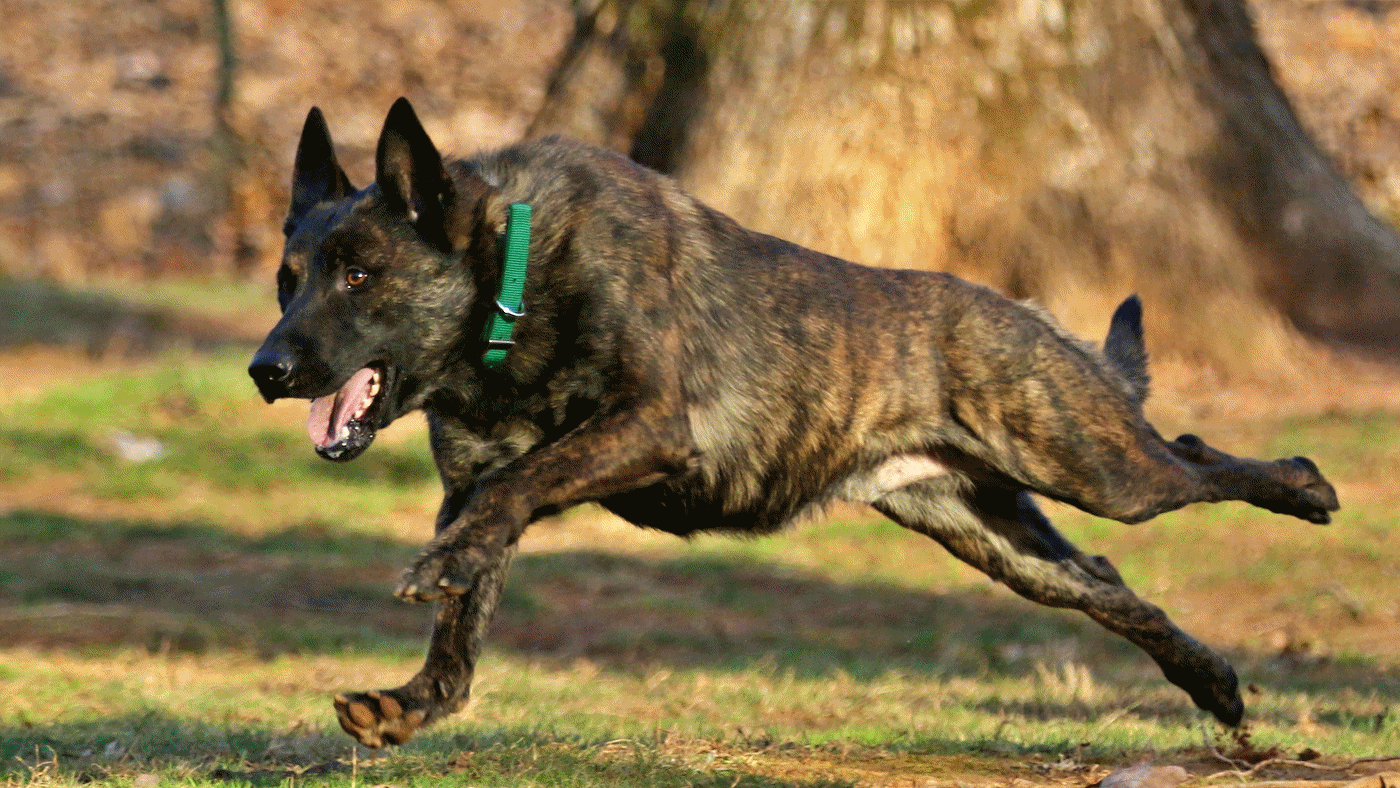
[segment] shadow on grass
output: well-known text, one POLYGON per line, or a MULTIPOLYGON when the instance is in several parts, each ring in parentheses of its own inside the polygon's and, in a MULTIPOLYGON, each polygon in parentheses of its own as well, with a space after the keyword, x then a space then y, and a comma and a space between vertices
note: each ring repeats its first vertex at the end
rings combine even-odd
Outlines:
MULTIPOLYGON (((594 550, 520 556, 489 640, 492 646, 563 666, 583 657, 605 670, 638 673, 660 667, 742 671, 758 664, 802 678, 845 674, 864 681, 892 672, 943 677, 1021 677, 1071 664, 1093 665, 1096 684, 1149 689, 1162 680, 1145 654, 1076 613, 1038 607, 990 586, 953 593, 922 592, 886 583, 842 583, 773 565, 700 554, 674 559, 648 559, 594 550)), ((405 678, 420 657, 429 610, 394 600, 388 590, 419 545, 388 538, 348 534, 315 522, 252 539, 203 523, 116 521, 21 511, 0 515, 0 647, 87 649, 137 645, 156 651, 244 650, 268 657, 283 653, 379 653, 405 657, 405 678)), ((1274 691, 1336 691, 1366 687, 1382 705, 1400 705, 1400 675, 1363 660, 1290 662, 1276 654, 1232 653, 1244 682, 1259 681, 1274 691)), ((1037 718, 1091 718, 1114 710, 1087 703, 1001 704, 987 711, 1037 718)), ((1135 709, 1134 714, 1189 721, 1194 715, 1184 694, 1175 702, 1135 709)))
POLYGON ((125 357, 147 355, 173 347, 190 348, 205 351, 252 344, 247 338, 231 337, 226 328, 203 324, 170 310, 134 305, 112 297, 71 291, 48 282, 0 278, 0 313, 6 317, 0 321, 0 348, 29 344, 41 344, 81 349, 93 358, 109 356, 125 357))
POLYGON ((168 775, 183 784, 230 784, 260 787, 307 783, 336 785, 443 784, 488 786, 530 784, 720 788, 834 788, 852 785, 846 781, 790 781, 723 768, 704 771, 682 765, 660 753, 654 744, 612 753, 609 741, 526 730, 498 729, 483 733, 427 734, 418 738, 411 749, 372 759, 361 749, 353 761, 350 742, 338 732, 275 732, 232 724, 213 724, 153 711, 82 722, 25 726, 0 725, 0 780, 11 778, 37 785, 65 779, 80 782, 128 781, 146 772, 168 775))

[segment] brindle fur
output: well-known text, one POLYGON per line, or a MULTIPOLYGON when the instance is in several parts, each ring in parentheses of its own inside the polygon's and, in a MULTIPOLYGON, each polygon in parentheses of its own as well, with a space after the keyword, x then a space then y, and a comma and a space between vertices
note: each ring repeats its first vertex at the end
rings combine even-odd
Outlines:
POLYGON ((396 590, 403 599, 439 602, 425 667, 402 688, 339 696, 334 704, 344 730, 368 746, 402 743, 424 724, 460 709, 517 540, 533 520, 593 500, 637 525, 683 535, 710 530, 768 533, 835 499, 866 503, 1035 602, 1080 610, 1141 647, 1202 708, 1234 726, 1244 711, 1232 667, 1127 588, 1106 558, 1085 555, 1051 527, 1031 492, 1119 522, 1138 522, 1193 502, 1238 500, 1321 524, 1338 505, 1332 488, 1304 457, 1268 462, 1227 456, 1190 435, 1164 441, 1141 414, 1148 383, 1138 300, 1130 297, 1116 313, 1103 349, 1075 340, 1044 312, 946 274, 864 268, 744 228, 681 191, 674 182, 615 154, 562 139, 546 139, 444 164, 406 100, 390 111, 378 146, 376 183, 355 191, 339 166, 321 113, 311 110, 298 151, 280 292, 284 314, 249 369, 266 399, 330 394, 367 364, 383 370, 384 392, 337 458, 354 457, 377 429, 414 408, 425 411, 445 494, 433 538, 396 590), (503 369, 483 367, 484 332, 500 276, 505 210, 514 201, 533 205, 535 221, 523 317, 503 369), (357 288, 344 281, 353 268, 369 275, 357 288))

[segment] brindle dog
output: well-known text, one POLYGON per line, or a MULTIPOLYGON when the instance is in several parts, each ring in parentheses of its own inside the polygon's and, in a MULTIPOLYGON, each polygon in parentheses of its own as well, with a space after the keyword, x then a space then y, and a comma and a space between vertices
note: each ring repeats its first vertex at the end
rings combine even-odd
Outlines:
POLYGON ((283 314, 248 370, 265 398, 310 398, 310 438, 321 456, 344 462, 364 452, 378 429, 415 408, 425 411, 445 494, 433 538, 396 590, 403 599, 439 601, 435 627, 424 668, 401 688, 342 695, 334 702, 344 730, 369 747, 406 742, 420 726, 460 709, 517 541, 530 522, 589 500, 638 525, 683 535, 710 530, 768 533, 833 500, 867 503, 900 525, 928 535, 959 558, 1035 602, 1079 610, 1141 647, 1196 704, 1229 725, 1239 724, 1244 709, 1230 665, 1132 592, 1105 558, 1085 555, 1051 527, 1031 493, 1131 524, 1194 502, 1236 500, 1322 524, 1338 506, 1334 490, 1307 458, 1266 461, 1232 457, 1189 435, 1165 441, 1142 416, 1148 386, 1139 301, 1131 297, 1117 310, 1102 349, 1072 338, 1044 312, 946 274, 866 268, 748 230, 682 192, 673 181, 610 152, 556 138, 445 163, 406 100, 390 110, 378 144, 375 183, 356 190, 339 165, 321 112, 310 111, 297 153, 278 295, 283 314), (497 312, 508 206, 530 204, 535 218, 522 303, 504 363, 486 364, 487 326, 497 312))

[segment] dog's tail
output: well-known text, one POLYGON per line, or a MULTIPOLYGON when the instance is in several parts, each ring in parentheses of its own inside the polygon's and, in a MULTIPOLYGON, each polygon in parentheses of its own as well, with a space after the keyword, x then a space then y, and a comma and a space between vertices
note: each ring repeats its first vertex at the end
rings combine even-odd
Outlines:
POLYGON ((1132 295, 1119 306, 1113 315, 1103 349, 1103 354, 1112 366, 1122 375, 1129 387, 1129 391, 1140 404, 1146 400, 1149 391, 1150 379, 1147 367, 1148 356, 1144 345, 1141 301, 1137 295, 1132 295))

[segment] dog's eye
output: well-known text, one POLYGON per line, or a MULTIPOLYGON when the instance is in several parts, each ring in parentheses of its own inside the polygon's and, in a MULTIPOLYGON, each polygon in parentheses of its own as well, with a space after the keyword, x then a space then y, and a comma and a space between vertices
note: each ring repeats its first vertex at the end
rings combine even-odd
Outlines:
POLYGON ((297 282, 297 276, 285 265, 279 268, 276 277, 276 281, 279 291, 289 293, 295 291, 297 282))
POLYGON ((356 268, 351 268, 346 272, 345 281, 348 287, 353 288, 357 288, 362 286, 369 280, 369 274, 362 269, 356 268))
POLYGON ((276 277, 278 290, 277 295, 279 305, 284 313, 295 293, 297 282, 297 276, 285 265, 280 267, 276 277))

